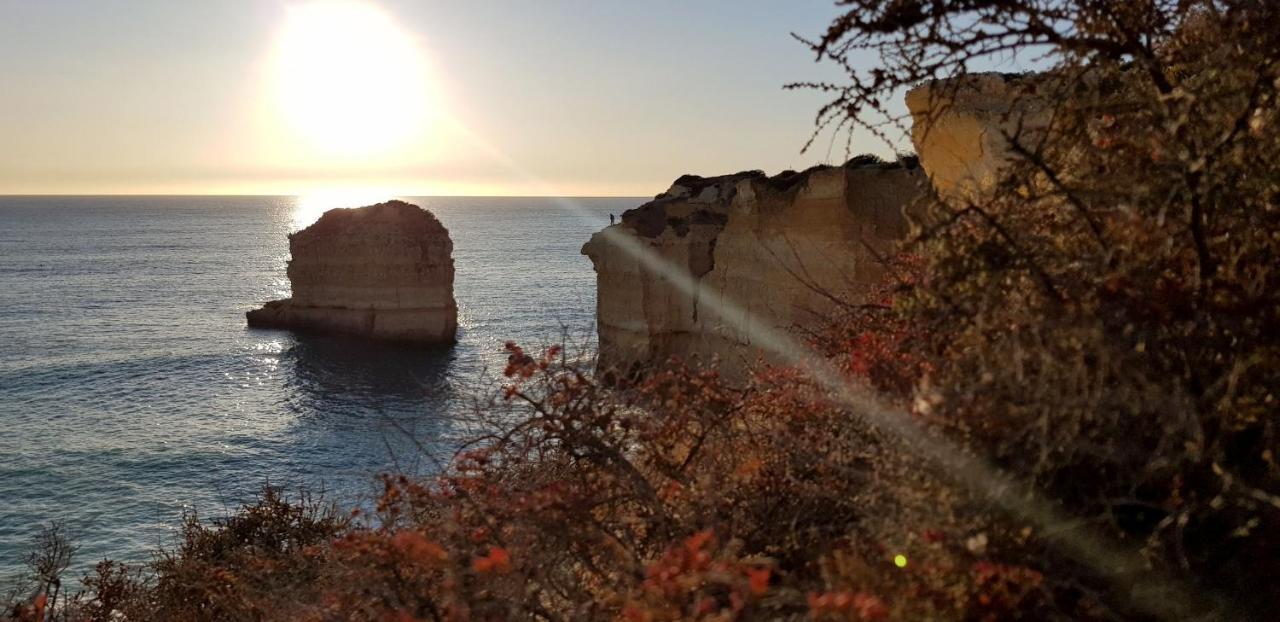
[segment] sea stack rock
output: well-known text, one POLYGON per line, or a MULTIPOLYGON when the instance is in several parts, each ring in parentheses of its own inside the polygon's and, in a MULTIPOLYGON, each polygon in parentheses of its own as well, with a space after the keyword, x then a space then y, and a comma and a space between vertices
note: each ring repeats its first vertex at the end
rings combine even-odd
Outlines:
POLYGON ((904 209, 922 194, 924 178, 913 161, 885 162, 864 155, 838 167, 826 166, 769 177, 758 171, 715 177, 683 176, 654 200, 624 213, 620 222, 593 236, 581 251, 592 260, 597 276, 598 362, 602 370, 625 375, 673 356, 705 364, 715 357, 724 376, 738 378, 764 354, 754 342, 757 324, 784 331, 817 327, 837 306, 828 294, 855 301, 864 285, 869 290, 883 272, 882 259, 908 231, 904 209), (630 249, 642 249, 694 281, 692 295, 630 249), (727 308, 737 309, 743 316, 728 319, 720 312, 727 308))
POLYGON ((450 344, 456 340, 457 310, 453 294, 454 271, 451 240, 445 227, 428 210, 398 200, 352 209, 335 209, 325 212, 316 223, 289 236, 291 255, 287 270, 293 297, 269 302, 262 308, 247 312, 248 326, 356 336, 373 339, 419 344, 450 344))

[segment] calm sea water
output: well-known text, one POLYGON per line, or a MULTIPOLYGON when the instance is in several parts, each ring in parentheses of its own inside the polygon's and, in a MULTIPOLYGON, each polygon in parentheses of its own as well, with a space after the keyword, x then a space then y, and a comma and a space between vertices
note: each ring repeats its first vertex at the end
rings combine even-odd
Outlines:
POLYGON ((33 534, 47 521, 63 520, 81 546, 75 565, 82 570, 104 557, 140 562, 156 545, 169 542, 184 507, 208 515, 221 515, 265 484, 322 489, 335 498, 354 500, 369 492, 377 472, 431 469, 418 447, 445 453, 462 434, 467 401, 502 362, 501 345, 507 339, 536 344, 556 342, 564 330, 581 341, 594 334, 594 273, 579 247, 614 214, 640 203, 633 199, 407 198, 434 211, 454 239, 461 340, 455 348, 422 350, 245 328, 244 311, 263 301, 288 295, 286 234, 314 220, 322 210, 292 197, 0 197, 0 580, 15 575, 33 534))

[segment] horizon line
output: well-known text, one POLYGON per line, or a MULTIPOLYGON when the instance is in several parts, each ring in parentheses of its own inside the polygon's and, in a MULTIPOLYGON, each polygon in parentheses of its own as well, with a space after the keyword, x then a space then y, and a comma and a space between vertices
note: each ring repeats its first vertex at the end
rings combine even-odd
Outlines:
MULTIPOLYGON (((62 197, 66 198, 101 197, 234 197, 254 198, 263 197, 304 197, 324 193, 249 194, 241 193, 207 193, 203 194, 181 193, 99 193, 95 194, 75 193, 0 193, 0 198, 62 197)), ((541 195, 507 194, 399 194, 387 196, 390 200, 397 197, 432 198, 534 198, 603 199, 620 198, 618 199, 650 198, 654 195, 541 195)))

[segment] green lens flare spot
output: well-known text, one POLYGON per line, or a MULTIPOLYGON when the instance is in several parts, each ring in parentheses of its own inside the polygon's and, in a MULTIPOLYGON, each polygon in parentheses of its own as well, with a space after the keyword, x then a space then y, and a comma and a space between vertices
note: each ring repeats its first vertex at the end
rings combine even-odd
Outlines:
POLYGON ((901 554, 897 554, 893 559, 895 565, 900 568, 905 568, 908 563, 907 557, 901 554))

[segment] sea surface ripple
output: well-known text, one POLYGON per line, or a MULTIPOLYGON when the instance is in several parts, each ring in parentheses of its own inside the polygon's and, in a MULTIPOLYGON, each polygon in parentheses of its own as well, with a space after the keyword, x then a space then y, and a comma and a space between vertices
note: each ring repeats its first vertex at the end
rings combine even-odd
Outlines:
POLYGON ((378 473, 394 469, 420 473, 435 467, 422 451, 445 456, 462 435, 470 397, 484 389, 503 359, 503 341, 552 344, 564 333, 589 347, 594 331, 594 273, 579 247, 614 214, 640 203, 639 199, 405 198, 432 210, 449 229, 455 246, 456 296, 460 311, 460 342, 456 347, 424 350, 245 328, 244 311, 266 300, 287 296, 287 234, 319 217, 318 209, 293 197, 0 197, 0 581, 12 580, 23 568, 22 557, 40 526, 61 520, 80 546, 74 566, 80 572, 106 557, 139 563, 159 546, 170 544, 183 510, 218 516, 251 497, 264 484, 325 491, 330 497, 352 503, 371 492, 378 473))

